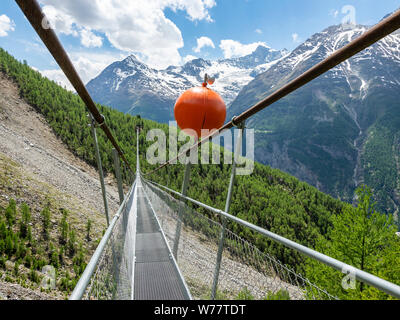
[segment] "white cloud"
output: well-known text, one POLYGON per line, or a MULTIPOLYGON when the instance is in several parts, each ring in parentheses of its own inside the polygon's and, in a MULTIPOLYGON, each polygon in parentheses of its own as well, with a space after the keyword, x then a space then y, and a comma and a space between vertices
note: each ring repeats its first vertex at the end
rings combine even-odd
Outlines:
POLYGON ((197 53, 200 53, 201 49, 208 46, 214 48, 215 48, 215 46, 213 42, 210 38, 204 36, 197 39, 197 47, 193 48, 193 51, 197 53))
POLYGON ((263 42, 257 42, 249 44, 243 44, 237 41, 233 40, 222 40, 219 46, 223 52, 225 58, 228 58, 244 56, 250 54, 256 50, 258 46, 262 46, 269 47, 263 42))
POLYGON ((262 34, 263 33, 261 29, 256 29, 255 32, 259 34, 262 34))
MULTIPOLYGON (((126 57, 123 55, 111 53, 103 53, 99 54, 88 52, 78 51, 80 52, 73 52, 69 55, 74 66, 82 80, 85 84, 100 74, 107 66, 116 61, 124 59, 126 57)), ((58 69, 40 70, 43 75, 52 80, 71 91, 75 91, 69 81, 65 76, 61 69, 57 68, 58 69)))
POLYGON ((188 55, 184 57, 183 60, 183 64, 187 64, 186 63, 196 59, 199 59, 195 56, 192 55, 188 55))
POLYGON ((71 91, 75 91, 73 87, 68 80, 64 74, 61 69, 54 69, 52 70, 38 70, 41 74, 49 79, 54 81, 61 86, 66 88, 71 91))
POLYGON ((106 57, 105 54, 97 54, 99 55, 92 54, 88 54, 76 53, 72 55, 72 59, 73 63, 84 83, 88 82, 94 78, 109 65, 114 62, 120 58, 114 56, 110 57, 106 57))
POLYGON ((85 28, 83 28, 80 33, 81 37, 81 44, 86 47, 88 48, 93 47, 101 47, 103 43, 103 39, 101 37, 97 36, 91 31, 85 28))
POLYGON ((15 29, 15 25, 13 21, 7 16, 4 14, 0 16, 0 37, 4 37, 8 36, 8 32, 16 30, 15 29))
POLYGON ((188 13, 189 19, 193 21, 198 20, 205 20, 209 22, 214 22, 209 13, 208 10, 217 5, 216 4, 215 0, 164 0, 159 1, 174 10, 179 9, 184 10, 188 13))
MULTIPOLYGON (((47 19, 50 24, 51 28, 55 29, 58 33, 62 33, 68 35, 78 36, 78 32, 74 28, 74 21, 73 17, 66 13, 62 11, 58 10, 52 6, 46 6, 42 8, 45 14, 47 19)), ((46 25, 44 20, 42 24, 46 25)))
POLYGON ((15 39, 16 42, 23 45, 24 47, 24 51, 28 53, 28 54, 32 54, 32 52, 34 52, 41 55, 45 55, 50 56, 50 55, 47 48, 45 46, 41 40, 37 41, 36 39, 28 40, 23 39, 19 38, 21 39, 15 39))
MULTIPOLYGON (((184 46, 183 38, 181 32, 177 26, 165 16, 164 12, 166 8, 185 11, 189 19, 193 21, 207 20, 212 21, 209 10, 216 5, 215 0, 148 0, 144 1, 130 0, 104 0, 100 1, 86 0, 70 0, 66 1, 50 0, 40 0, 44 7, 45 13, 49 12, 57 18, 54 27, 60 32, 83 37, 80 31, 84 28, 90 32, 102 33, 115 48, 130 53, 140 53, 145 57, 144 61, 154 68, 163 68, 172 64, 178 64, 182 61, 178 50, 184 46)), ((99 45, 99 39, 92 39, 91 44, 99 45)))

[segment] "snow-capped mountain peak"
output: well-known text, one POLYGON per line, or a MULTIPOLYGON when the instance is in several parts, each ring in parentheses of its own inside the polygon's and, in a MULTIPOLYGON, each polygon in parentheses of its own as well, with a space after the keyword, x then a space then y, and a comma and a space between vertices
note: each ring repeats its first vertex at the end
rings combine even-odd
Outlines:
POLYGON ((135 114, 140 111, 142 115, 158 121, 164 122, 173 119, 173 107, 175 101, 181 93, 192 87, 201 85, 205 72, 215 77, 216 81, 212 88, 222 96, 228 106, 236 97, 242 88, 255 78, 258 74, 266 70, 281 58, 287 54, 286 50, 278 51, 265 46, 260 46, 252 53, 242 57, 211 61, 198 58, 187 62, 181 66, 171 66, 164 70, 152 69, 132 55, 121 61, 116 62, 107 67, 98 77, 89 82, 87 86, 94 99, 100 103, 107 104, 124 112, 130 112, 135 114), (166 113, 154 114, 155 105, 150 111, 151 116, 142 111, 144 105, 149 105, 150 101, 164 109, 166 113), (160 114, 168 113, 167 117, 161 118, 160 114))

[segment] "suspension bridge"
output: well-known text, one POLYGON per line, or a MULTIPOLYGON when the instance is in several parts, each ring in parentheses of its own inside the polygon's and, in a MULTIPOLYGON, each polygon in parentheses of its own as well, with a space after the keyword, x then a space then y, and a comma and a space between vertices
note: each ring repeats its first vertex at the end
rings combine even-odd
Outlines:
POLYGON ((312 299, 329 300, 338 298, 313 283, 305 277, 267 253, 259 249, 256 244, 246 241, 229 229, 228 225, 237 224, 341 272, 350 271, 355 279, 378 289, 396 298, 400 298, 400 287, 394 284, 273 233, 230 214, 229 210, 235 181, 236 161, 241 153, 241 137, 245 128, 245 121, 257 113, 400 28, 400 11, 396 12, 359 37, 318 64, 206 137, 175 158, 165 163, 150 173, 155 173, 225 130, 235 127, 240 129, 239 141, 234 151, 235 157, 232 167, 225 209, 221 210, 187 197, 187 191, 190 186, 191 163, 186 165, 181 193, 147 179, 148 174, 140 171, 138 132, 137 137, 137 160, 135 172, 131 167, 76 71, 53 29, 42 27, 46 18, 36 0, 15 0, 84 102, 91 116, 92 130, 108 228, 70 297, 71 300, 85 299, 164 300, 218 299, 222 291, 229 299, 245 288, 258 299, 262 299, 269 293, 275 293, 284 290, 292 300, 312 299), (110 222, 100 154, 97 145, 96 128, 103 130, 114 147, 115 170, 118 183, 121 206, 110 222), (122 182, 120 174, 120 158, 125 163, 134 178, 134 182, 127 194, 123 193, 122 182), (192 208, 201 208, 207 215, 192 208))

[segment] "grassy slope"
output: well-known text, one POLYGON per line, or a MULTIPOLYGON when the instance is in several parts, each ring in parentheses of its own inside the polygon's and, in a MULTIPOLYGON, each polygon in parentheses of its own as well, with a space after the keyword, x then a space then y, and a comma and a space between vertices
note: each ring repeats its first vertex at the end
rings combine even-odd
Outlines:
POLYGON ((6 225, 6 210, 9 206, 9 200, 16 199, 16 218, 12 227, 7 229, 11 231, 13 244, 10 248, 6 247, 7 237, 0 231, 0 269, 4 269, 0 274, 0 280, 19 283, 23 287, 38 291, 43 276, 41 272, 44 265, 53 265, 57 270, 57 290, 52 292, 51 296, 55 298, 64 298, 72 290, 90 256, 94 251, 105 227, 104 217, 98 217, 90 232, 90 239, 86 238, 86 230, 87 220, 82 218, 86 216, 94 217, 92 212, 88 212, 88 209, 79 205, 79 201, 70 195, 63 193, 46 183, 36 180, 34 176, 26 171, 18 164, 0 153, 0 189, 3 194, 0 198, 0 224, 6 225), (67 222, 69 226, 67 241, 72 230, 75 235, 74 248, 73 252, 68 249, 68 244, 61 241, 61 227, 62 216, 65 209, 68 213, 67 222), (32 235, 31 239, 25 238, 21 235, 20 226, 22 219, 22 207, 24 203, 30 207, 31 217, 29 224, 32 235), (43 231, 43 218, 41 213, 46 206, 50 211, 49 223, 49 235, 47 238, 43 231), (77 261, 81 253, 84 261, 77 261))

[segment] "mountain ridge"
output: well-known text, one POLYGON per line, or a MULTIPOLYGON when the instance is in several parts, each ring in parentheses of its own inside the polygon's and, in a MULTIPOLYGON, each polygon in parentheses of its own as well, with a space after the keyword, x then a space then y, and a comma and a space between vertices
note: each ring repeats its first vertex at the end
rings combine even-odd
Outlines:
MULTIPOLYGON (((247 127, 256 129, 256 160, 289 173, 331 195, 352 202, 355 188, 364 182, 376 190, 380 211, 400 213, 400 179, 398 160, 396 124, 391 125, 392 129, 386 130, 387 122, 397 122, 396 99, 399 86, 400 40, 398 31, 375 44, 328 72, 270 108, 256 115, 247 121, 247 127), (382 156, 372 151, 379 149, 382 156), (384 107, 378 108, 383 100, 384 107), (379 145, 378 140, 386 141, 379 145)), ((173 119, 173 106, 179 93, 202 82, 203 72, 218 76, 213 89, 220 93, 227 102, 228 108, 227 120, 239 114, 312 67, 368 30, 371 26, 357 25, 334 25, 314 34, 290 53, 261 46, 248 56, 231 59, 222 59, 213 62, 202 59, 195 59, 179 67, 169 66, 164 74, 156 75, 164 71, 155 71, 140 62, 135 62, 135 70, 131 71, 133 81, 125 81, 130 74, 112 67, 110 79, 114 79, 114 83, 108 83, 108 90, 99 81, 101 75, 87 85, 96 100, 100 95, 103 103, 114 106, 120 104, 120 110, 163 122, 173 119), (124 88, 124 80, 127 86, 118 94, 103 94, 109 90, 124 88), (254 69, 242 69, 247 66, 254 69), (222 69, 222 76, 218 73, 222 69)))
POLYGON ((161 122, 167 122, 173 119, 173 105, 181 93, 190 88, 201 85, 205 72, 217 78, 213 87, 224 99, 228 107, 242 88, 258 74, 268 69, 273 63, 288 53, 285 49, 280 51, 264 46, 258 46, 254 52, 242 57, 212 61, 199 58, 189 61, 182 66, 170 66, 163 70, 152 69, 132 55, 121 61, 115 62, 103 70, 101 74, 87 84, 88 90, 94 99, 100 103, 110 105, 122 112, 141 115, 142 117, 161 122))
MULTIPOLYGON (((246 124, 260 132, 270 132, 270 134, 256 133, 256 159, 261 162, 283 170, 317 187, 323 191, 351 202, 354 188, 359 185, 365 183, 369 185, 376 191, 380 209, 389 212, 398 212, 400 204, 395 180, 400 174, 394 167, 393 159, 397 157, 396 138, 399 133, 394 124, 398 123, 399 115, 398 108, 400 81, 400 32, 397 31, 341 64, 252 118, 246 124), (388 134, 380 138, 387 142, 379 144, 377 137, 373 138, 373 132, 377 132, 381 135, 389 123, 393 123, 388 134), (389 159, 378 159, 379 155, 373 150, 385 145, 385 151, 381 150, 389 159), (383 167, 391 167, 382 177, 383 167), (377 179, 378 174, 382 180, 377 179)), ((248 107, 262 99, 315 65, 368 30, 371 27, 358 25, 351 28, 339 25, 329 27, 319 33, 313 35, 286 57, 258 76, 242 89, 228 111, 228 118, 241 113, 248 107)))

